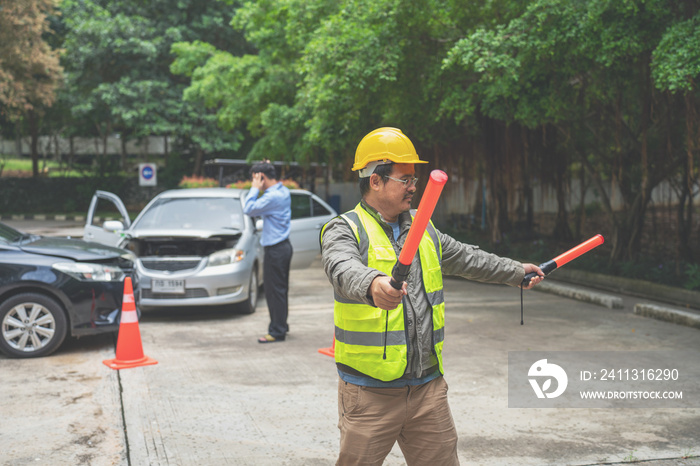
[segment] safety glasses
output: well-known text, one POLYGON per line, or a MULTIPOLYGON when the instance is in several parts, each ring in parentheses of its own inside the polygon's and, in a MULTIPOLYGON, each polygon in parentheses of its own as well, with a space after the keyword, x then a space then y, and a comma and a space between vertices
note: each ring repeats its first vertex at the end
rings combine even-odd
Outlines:
POLYGON ((417 184, 418 178, 416 177, 406 180, 402 179, 398 179, 390 176, 385 177, 394 181, 402 183, 406 189, 410 188, 412 186, 416 186, 417 184))

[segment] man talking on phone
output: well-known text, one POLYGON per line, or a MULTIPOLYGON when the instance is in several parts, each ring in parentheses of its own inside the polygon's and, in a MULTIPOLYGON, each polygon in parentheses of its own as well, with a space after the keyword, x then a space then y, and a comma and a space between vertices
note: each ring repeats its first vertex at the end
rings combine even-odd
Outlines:
POLYGON ((291 196, 289 190, 278 181, 274 166, 269 162, 256 163, 251 169, 252 186, 244 202, 244 214, 255 217, 260 216, 264 220, 261 243, 264 248, 264 263, 263 267, 265 295, 270 316, 270 322, 267 334, 258 339, 258 343, 271 343, 284 341, 289 328, 287 323, 288 311, 289 272, 293 249, 289 240, 291 216, 291 196))

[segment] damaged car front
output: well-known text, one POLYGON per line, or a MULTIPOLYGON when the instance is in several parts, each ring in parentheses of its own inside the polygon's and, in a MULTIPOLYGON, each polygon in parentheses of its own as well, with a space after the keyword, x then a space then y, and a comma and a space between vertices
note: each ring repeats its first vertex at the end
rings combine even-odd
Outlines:
POLYGON ((241 312, 250 313, 255 311, 262 274, 263 253, 253 219, 243 214, 242 197, 246 191, 232 189, 213 188, 167 191, 156 196, 143 210, 130 227, 120 231, 118 245, 137 255, 136 272, 139 282, 137 301, 141 310, 210 306, 236 306, 241 312))

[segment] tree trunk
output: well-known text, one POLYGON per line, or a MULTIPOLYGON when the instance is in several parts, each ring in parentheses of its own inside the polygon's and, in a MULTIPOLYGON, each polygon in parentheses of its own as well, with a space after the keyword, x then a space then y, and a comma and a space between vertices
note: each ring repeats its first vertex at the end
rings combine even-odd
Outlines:
POLYGON ((30 150, 32 162, 32 169, 33 177, 39 177, 38 156, 38 146, 39 130, 39 126, 36 113, 31 110, 28 114, 28 119, 29 131, 31 140, 30 145, 30 150))
MULTIPOLYGON (((677 207, 677 220, 678 224, 677 239, 676 256, 677 268, 681 261, 689 260, 693 261, 693 251, 690 245, 690 238, 692 230, 692 213, 693 215, 692 191, 687 190, 687 184, 682 183, 681 190, 677 207)), ((682 271, 678 268, 677 273, 682 271)))
POLYGON ((521 168, 521 177, 525 214, 525 229, 528 234, 532 233, 534 226, 534 206, 533 191, 531 183, 530 156, 528 136, 528 132, 525 127, 521 127, 521 131, 522 145, 523 147, 521 159, 522 163, 521 168))
POLYGON ((58 133, 54 133, 52 136, 54 148, 54 160, 58 163, 62 162, 60 154, 59 139, 58 133))
POLYGON ((552 234, 555 239, 567 243, 573 241, 573 235, 569 223, 567 207, 567 175, 568 159, 565 152, 561 150, 558 135, 556 128, 550 128, 545 134, 545 150, 553 151, 551 159, 554 165, 554 184, 557 202, 557 214, 554 228, 552 234))
POLYGON ((630 261, 636 259, 641 248, 641 241, 645 217, 650 197, 650 190, 647 186, 647 192, 640 192, 636 197, 631 207, 624 215, 622 221, 618 224, 614 234, 615 238, 611 255, 612 262, 626 260, 630 261))
POLYGON ((503 207, 501 204, 503 199, 501 195, 501 182, 500 171, 503 170, 501 161, 503 157, 503 146, 497 142, 502 141, 504 135, 502 130, 496 121, 487 117, 483 117, 482 122, 485 138, 485 144, 484 163, 488 185, 489 206, 488 213, 491 238, 491 243, 496 244, 501 242, 503 238, 503 226, 501 223, 503 216, 503 207))
POLYGON ((475 198, 474 211, 478 214, 480 219, 480 226, 481 230, 485 230, 486 226, 486 217, 485 194, 485 185, 486 183, 483 175, 479 174, 478 184, 477 188, 477 192, 475 198))
POLYGON ((168 137, 167 135, 163 137, 164 145, 164 167, 168 167, 169 151, 168 141, 168 137))
POLYGON ((678 257, 677 263, 683 260, 693 261, 694 253, 690 239, 692 234, 694 202, 693 195, 693 189, 695 184, 694 173, 694 156, 697 146, 696 140, 697 115, 692 96, 687 93, 685 97, 686 115, 686 160, 682 171, 681 190, 677 213, 678 215, 677 253, 678 257))
POLYGON ((104 131, 100 123, 95 123, 103 145, 102 147, 102 151, 101 155, 98 148, 98 165, 99 175, 103 175, 105 170, 105 166, 107 158, 107 145, 108 137, 110 133, 111 129, 111 122, 107 122, 104 131))
POLYGON ((569 224, 568 213, 566 206, 566 193, 562 181, 558 179, 556 186, 557 203, 558 207, 557 211, 557 215, 553 232, 553 237, 558 240, 564 242, 571 242, 573 239, 573 235, 569 224))
POLYGON ((123 133, 122 134, 120 139, 121 147, 121 166, 122 170, 127 171, 127 140, 123 133))
POLYGON ((16 156, 21 159, 23 155, 22 152, 22 136, 19 128, 20 124, 16 125, 15 134, 15 138, 16 156))
POLYGON ((196 150, 195 162, 193 172, 193 176, 201 176, 202 166, 203 162, 204 152, 201 147, 198 146, 196 150))
POLYGON ((575 240, 581 240, 583 235, 583 226, 586 220, 585 201, 587 191, 586 176, 585 177, 586 172, 585 165, 582 164, 579 171, 580 195, 578 210, 576 217, 575 240))
POLYGON ((100 167, 100 175, 104 175, 107 162, 108 152, 107 143, 108 145, 108 138, 109 132, 106 130, 102 136, 102 151, 100 167))
MULTIPOLYGON (((490 238, 492 244, 496 244, 501 242, 503 237, 500 224, 501 212, 500 200, 498 195, 492 192, 491 193, 490 200, 489 218, 491 227, 490 230, 491 233, 490 238)), ((493 190, 493 182, 490 183, 492 187, 491 191, 493 190)))

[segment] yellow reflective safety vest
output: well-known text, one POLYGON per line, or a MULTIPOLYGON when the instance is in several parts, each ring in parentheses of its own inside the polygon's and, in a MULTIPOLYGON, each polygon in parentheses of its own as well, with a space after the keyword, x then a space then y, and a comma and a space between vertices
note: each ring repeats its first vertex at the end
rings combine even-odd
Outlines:
MULTIPOLYGON (((383 381, 396 380, 404 375, 407 365, 407 332, 403 304, 390 311, 342 298, 336 292, 334 310, 335 336, 335 360, 373 378, 383 381)), ((442 356, 444 336, 445 309, 441 265, 442 248, 437 233, 431 221, 421 240, 418 251, 421 265, 424 290, 431 305, 432 321, 432 345, 439 364, 440 372, 444 374, 442 356)), ((353 210, 341 215, 351 228, 358 242, 360 253, 364 264, 391 276, 397 257, 391 241, 376 219, 359 204, 353 210)))

